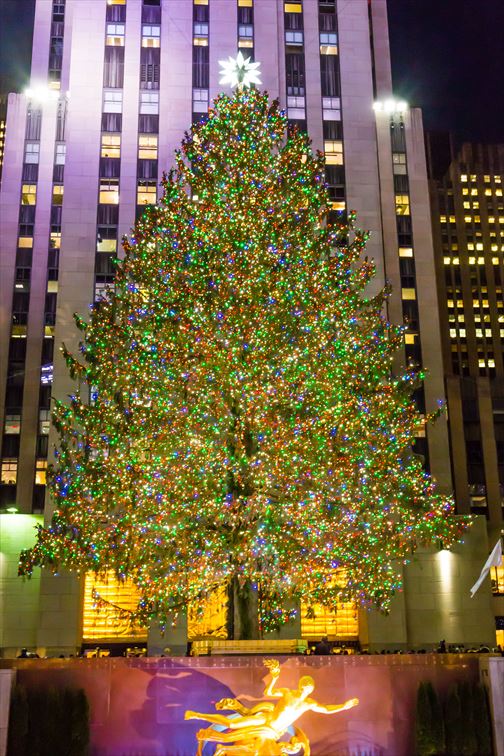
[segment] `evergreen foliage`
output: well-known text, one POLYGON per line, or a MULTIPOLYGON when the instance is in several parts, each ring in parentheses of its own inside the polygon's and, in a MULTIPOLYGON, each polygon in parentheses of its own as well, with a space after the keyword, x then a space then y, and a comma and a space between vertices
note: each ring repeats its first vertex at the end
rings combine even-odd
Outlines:
POLYGON ((490 714, 486 689, 481 683, 475 684, 473 695, 474 729, 477 740, 477 752, 478 756, 490 756, 493 752, 490 714))
POLYGON ((28 722, 28 706, 27 693, 25 687, 21 685, 16 685, 12 691, 10 703, 8 731, 7 756, 25 756, 27 750, 28 722))
POLYGON ((164 199, 147 210, 124 245, 125 259, 118 264, 115 288, 92 307, 89 322, 75 319, 83 334, 79 355, 63 352, 77 387, 69 402, 57 401, 52 419, 60 437, 56 463, 48 481, 56 509, 51 526, 39 529, 36 547, 22 554, 20 574, 31 574, 35 565, 102 573, 109 569, 134 581, 142 595, 136 618, 148 624, 155 616, 163 625, 181 608, 227 582, 257 590, 263 631, 289 618, 286 602, 318 603, 331 607, 344 599, 386 610, 401 583, 398 562, 407 562, 419 544, 441 539, 446 546, 458 539, 466 524, 450 516, 452 501, 440 495, 411 448, 426 420, 416 410, 412 395, 421 377, 412 368, 394 376, 391 363, 403 342, 403 330, 388 323, 382 314, 389 291, 366 295, 376 267, 363 255, 368 235, 353 228, 353 216, 326 224, 330 203, 324 183, 323 157, 312 153, 308 138, 295 130, 287 133, 287 116, 264 94, 244 90, 218 97, 207 118, 185 136, 173 170, 164 178, 164 199))

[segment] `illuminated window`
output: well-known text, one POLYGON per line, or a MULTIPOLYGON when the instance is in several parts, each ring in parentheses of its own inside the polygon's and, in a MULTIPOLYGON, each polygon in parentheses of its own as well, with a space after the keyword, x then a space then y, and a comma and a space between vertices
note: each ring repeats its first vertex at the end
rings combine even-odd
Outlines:
POLYGON ((301 3, 297 3, 285 2, 285 6, 284 7, 285 13, 302 13, 302 5, 301 3))
POLYGON ((131 580, 120 581, 112 571, 108 571, 105 576, 98 577, 93 574, 86 574, 84 584, 83 617, 83 640, 88 642, 102 640, 112 641, 133 640, 147 640, 147 630, 137 625, 131 625, 127 618, 128 614, 137 608, 140 597, 138 590, 131 580))
POLYGON ((110 5, 124 5, 126 4, 126 0, 107 0, 107 4, 110 5))
POLYGON ((122 113, 122 97, 123 99, 122 91, 116 90, 105 90, 103 97, 103 113, 122 113))
POLYGON ((157 115, 159 112, 159 92, 140 92, 140 114, 151 115, 157 115))
POLYGON ((62 205, 63 201, 64 189, 63 185, 53 185, 52 204, 55 205, 62 205))
POLYGON ((196 5, 208 5, 208 0, 193 0, 195 6, 196 5))
POLYGON ((324 146, 325 160, 327 165, 343 165, 343 145, 342 141, 325 141, 324 146))
POLYGON ((413 256, 413 249, 410 247, 400 247, 399 250, 399 257, 407 258, 406 257, 412 258, 413 256))
POLYGON ((465 183, 469 180, 468 179, 467 175, 463 174, 462 174, 460 178, 461 182, 465 183))
POLYGON ((17 471, 18 463, 17 459, 3 458, 1 465, 1 483, 8 485, 15 485, 17 481, 17 471))
POLYGON ((410 202, 409 195, 405 194, 395 194, 396 212, 397 215, 410 215, 410 202))
POLYGON ((139 159, 150 159, 154 160, 157 159, 158 141, 157 135, 139 135, 139 148, 138 155, 139 159))
POLYGON ((417 338, 417 334, 413 333, 406 333, 404 337, 405 344, 410 345, 415 344, 416 338, 417 338))
POLYGON ((414 288, 402 288, 401 293, 402 291, 402 299, 405 300, 415 300, 416 298, 416 292, 414 288))
POLYGON ((10 435, 17 435, 20 433, 21 417, 20 415, 9 415, 11 414, 5 416, 4 433, 10 435))
POLYGON ((404 175, 407 173, 406 158, 406 153, 401 153, 396 152, 392 154, 393 166, 393 170, 394 174, 399 175, 404 175))
POLYGON ((156 184, 154 183, 141 182, 138 186, 137 191, 137 205, 150 204, 156 204, 156 184))
MULTIPOLYGON (((40 410, 39 415, 39 435, 48 435, 50 430, 51 416, 51 410, 40 410)), ((52 365, 49 365, 48 368, 52 370, 52 365)), ((37 465, 43 460, 38 460, 37 465)), ((47 369, 45 373, 49 372, 47 369)), ((42 467, 39 469, 43 469, 42 467)))
POLYGON ((106 158, 120 158, 121 144, 121 136, 116 134, 103 134, 101 138, 101 157, 106 158))
POLYGON ((215 590, 202 602, 192 601, 188 607, 187 619, 188 627, 187 634, 188 640, 195 640, 209 638, 214 638, 227 639, 227 629, 226 625, 228 601, 227 586, 221 586, 215 590))
POLYGON ((55 151, 55 165, 64 165, 66 158, 66 144, 57 144, 55 151))
POLYGON ((117 239, 99 239, 97 243, 97 252, 115 253, 117 248, 117 239))
POLYGON ((142 47, 160 47, 160 25, 142 25, 142 47))
POLYGON ((18 248, 32 248, 33 246, 33 237, 19 237, 18 240, 18 248))
POLYGON ((119 179, 100 179, 99 200, 99 204, 119 204, 119 179))
POLYGON ((28 164, 38 164, 39 161, 40 145, 38 142, 26 142, 24 162, 28 164))
POLYGON ((193 40, 193 45, 196 46, 200 46, 204 47, 208 46, 208 37, 204 36, 205 37, 194 37, 193 40))
POLYGON ((47 460, 43 459, 36 459, 35 480, 35 485, 46 485, 47 471, 47 460))
POLYGON ((106 44, 110 46, 124 46, 124 42, 125 28, 124 24, 120 24, 108 23, 107 25, 106 38, 106 44))
POLYGON ((60 249, 61 245, 61 233, 59 232, 51 232, 49 241, 50 249, 60 249))
POLYGON ((238 6, 241 7, 252 7, 253 5, 253 0, 238 0, 238 6))
POLYGON ((21 201, 22 205, 36 205, 37 184, 22 184, 22 194, 21 201))

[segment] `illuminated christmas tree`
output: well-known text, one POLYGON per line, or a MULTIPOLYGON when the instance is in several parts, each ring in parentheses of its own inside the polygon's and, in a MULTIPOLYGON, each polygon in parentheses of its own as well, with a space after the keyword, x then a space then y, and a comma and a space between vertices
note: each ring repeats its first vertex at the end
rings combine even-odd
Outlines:
POLYGON ((143 596, 137 614, 145 623, 157 618, 162 624, 192 600, 200 600, 219 587, 229 584, 238 603, 256 596, 262 631, 288 618, 293 601, 331 606, 342 599, 386 609, 400 585, 399 564, 410 558, 418 544, 440 538, 446 546, 458 539, 465 525, 450 517, 451 501, 439 495, 411 446, 424 423, 411 398, 420 378, 412 368, 393 376, 392 361, 403 340, 402 329, 388 324, 383 315, 387 291, 368 299, 366 289, 375 272, 373 263, 363 257, 367 235, 354 229, 352 217, 336 225, 327 223, 329 204, 322 156, 312 154, 307 136, 296 131, 288 133, 285 113, 256 90, 238 89, 234 96, 219 95, 207 120, 192 127, 176 157, 176 166, 164 180, 164 199, 144 213, 124 245, 125 259, 118 264, 115 288, 92 308, 88 323, 76 318, 83 337, 79 356, 64 353, 77 388, 69 403, 55 402, 54 419, 60 442, 49 485, 56 508, 50 528, 40 529, 35 547, 21 556, 21 572, 29 575, 35 565, 99 572, 111 570, 134 581, 143 596))

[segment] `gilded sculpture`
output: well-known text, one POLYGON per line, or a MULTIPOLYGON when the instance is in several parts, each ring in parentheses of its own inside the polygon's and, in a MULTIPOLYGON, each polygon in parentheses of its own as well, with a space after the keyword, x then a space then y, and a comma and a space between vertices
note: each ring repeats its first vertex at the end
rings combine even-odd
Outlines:
POLYGON ((274 687, 280 675, 280 665, 277 660, 268 659, 263 662, 271 674, 271 680, 264 690, 264 697, 277 698, 278 702, 262 701, 250 709, 245 707, 237 699, 225 698, 216 703, 215 709, 233 711, 232 715, 200 713, 188 710, 185 714, 185 719, 201 719, 214 724, 224 726, 227 730, 220 732, 211 727, 199 730, 197 734, 198 746, 196 756, 202 756, 205 743, 219 743, 214 756, 283 756, 289 754, 302 754, 310 756, 310 745, 306 734, 294 724, 307 711, 326 714, 331 714, 350 709, 359 703, 357 698, 350 699, 341 705, 322 705, 310 696, 315 687, 313 678, 309 676, 302 676, 296 689, 274 687), (294 733, 288 741, 279 742, 292 726, 294 733))

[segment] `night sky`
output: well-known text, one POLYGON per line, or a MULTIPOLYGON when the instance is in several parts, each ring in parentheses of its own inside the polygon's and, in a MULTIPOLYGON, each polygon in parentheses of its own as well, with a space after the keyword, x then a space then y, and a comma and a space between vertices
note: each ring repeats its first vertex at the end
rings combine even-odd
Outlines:
MULTIPOLYGON (((395 94, 424 109, 425 126, 429 129, 454 131, 459 140, 504 142, 504 0, 388 0, 395 94)), ((25 85, 29 69, 34 0, 0 0, 0 92, 18 90, 25 85)))

